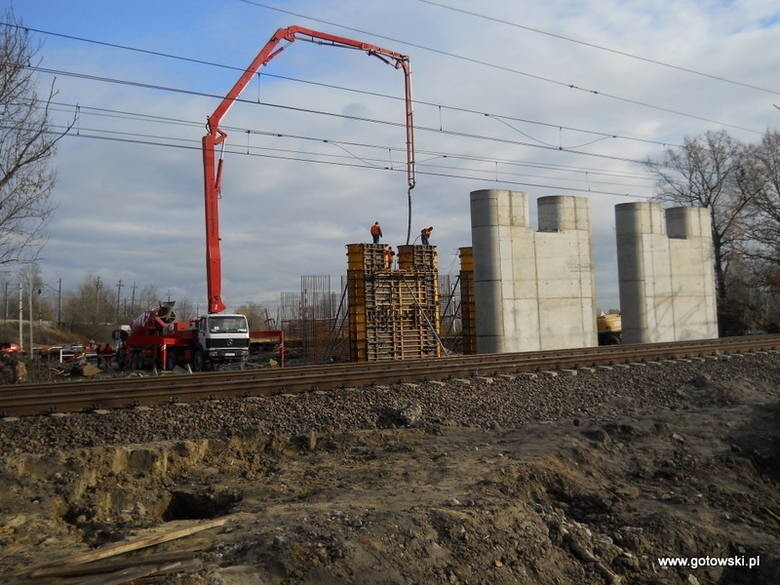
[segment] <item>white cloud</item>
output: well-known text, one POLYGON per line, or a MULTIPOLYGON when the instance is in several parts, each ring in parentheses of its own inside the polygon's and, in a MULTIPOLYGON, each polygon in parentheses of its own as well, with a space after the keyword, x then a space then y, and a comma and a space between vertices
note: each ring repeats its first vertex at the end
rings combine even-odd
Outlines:
MULTIPOLYGON (((14 8, 28 26, 245 68, 276 27, 298 24, 375 44, 411 55, 414 98, 446 107, 416 104, 418 167, 412 239, 423 225, 433 224, 443 267, 457 271, 457 248, 470 243, 468 191, 493 187, 526 190, 532 198, 590 188, 648 196, 653 183, 638 178, 601 176, 597 172, 644 174, 642 167, 616 158, 639 159, 660 154, 662 146, 620 139, 604 140, 578 149, 615 158, 593 157, 537 148, 532 145, 579 145, 594 137, 557 127, 570 126, 674 144, 719 125, 570 88, 415 47, 241 3, 170 2, 151 19, 144 3, 127 4, 118 20, 113 6, 85 2, 82 10, 56 0, 30 0, 14 8), (483 115, 452 111, 446 105, 549 123, 550 127, 507 120, 514 128, 483 115), (497 164, 496 160, 577 167, 581 173, 497 164), (433 158, 424 151, 485 157, 484 161, 433 158), (556 185, 563 189, 532 188, 521 183, 556 185), (440 174, 464 175, 472 179, 450 179, 440 174), (466 134, 497 138, 489 142, 466 134)), ((58 156, 57 211, 43 265, 45 277, 73 287, 88 273, 174 290, 204 304, 203 195, 200 144, 205 119, 218 102, 212 98, 59 76, 57 101, 81 105, 80 136, 61 140, 58 156), (178 125, 97 115, 87 107, 143 113, 197 123, 178 125), (90 139, 97 129, 134 133, 123 138, 191 146, 191 150, 90 139)), ((381 220, 389 243, 404 243, 406 235, 406 184, 403 165, 404 134, 402 127, 239 102, 224 116, 223 127, 231 127, 224 174, 224 197, 220 203, 223 254, 224 298, 231 304, 278 297, 278 291, 299 289, 299 274, 341 274, 345 269, 344 243, 367 240, 370 222, 381 220), (328 139, 329 143, 244 133, 241 128, 328 139), (396 172, 354 168, 375 157, 378 167, 391 163, 396 172), (330 164, 241 155, 248 150, 257 154, 326 161, 330 164), (332 141, 381 145, 395 150, 334 145, 332 141)), ((341 0, 327 3, 304 1, 277 3, 279 7, 403 41, 621 97, 761 131, 778 124, 777 95, 704 78, 410 0, 388 4, 341 0)), ((457 7, 770 89, 774 87, 780 48, 775 4, 767 1, 715 3, 684 2, 494 2, 481 4, 444 0, 457 7)), ((239 77, 234 71, 50 37, 41 51, 45 67, 223 95, 239 77)), ((264 72, 401 97, 402 73, 362 54, 298 41, 273 60, 264 72)), ((249 84, 243 98, 399 124, 404 120, 400 101, 263 76, 249 84)), ((600 304, 609 308, 617 304, 613 205, 632 199, 590 194, 600 304)), ((759 135, 728 128, 740 140, 755 140, 759 135)), ((62 123, 75 114, 67 108, 55 114, 62 123)))

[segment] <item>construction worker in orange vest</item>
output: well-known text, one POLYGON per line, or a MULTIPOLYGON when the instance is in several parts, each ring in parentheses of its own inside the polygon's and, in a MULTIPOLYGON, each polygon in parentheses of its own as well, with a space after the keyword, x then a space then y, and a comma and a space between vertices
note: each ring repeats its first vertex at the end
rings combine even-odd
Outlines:
POLYGON ((429 245, 429 238, 433 230, 433 226, 431 226, 427 228, 423 228, 421 231, 421 241, 422 245, 429 245))
POLYGON ((393 261, 395 256, 395 252, 391 246, 387 245, 385 247, 385 269, 392 269, 393 261))
POLYGON ((383 236, 382 231, 380 224, 377 220, 370 228, 370 233, 373 239, 373 243, 375 244, 379 243, 379 239, 383 236))

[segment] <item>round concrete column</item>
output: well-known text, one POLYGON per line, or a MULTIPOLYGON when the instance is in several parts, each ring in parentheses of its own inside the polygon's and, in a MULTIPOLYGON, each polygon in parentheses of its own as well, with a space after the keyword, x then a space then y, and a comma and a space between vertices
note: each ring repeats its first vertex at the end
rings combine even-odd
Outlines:
POLYGON ((618 236, 625 234, 665 234, 664 212, 660 204, 648 202, 633 202, 615 205, 616 231, 618 236))
POLYGON ((538 218, 538 230, 544 232, 549 232, 571 230, 578 229, 578 212, 577 197, 560 195, 558 196, 552 196, 542 197, 537 200, 538 218))

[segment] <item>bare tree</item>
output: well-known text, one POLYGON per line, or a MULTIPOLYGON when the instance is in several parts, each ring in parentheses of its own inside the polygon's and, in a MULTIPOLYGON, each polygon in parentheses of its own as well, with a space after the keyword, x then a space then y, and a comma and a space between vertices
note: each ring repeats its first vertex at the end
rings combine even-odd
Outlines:
POLYGON ((742 145, 723 131, 705 133, 702 137, 686 138, 682 147, 667 149, 659 161, 648 160, 647 164, 657 176, 658 193, 656 197, 661 201, 678 205, 705 207, 710 210, 712 221, 712 236, 715 258, 716 287, 719 299, 724 300, 727 295, 727 274, 729 261, 737 250, 744 235, 743 224, 744 211, 751 198, 749 186, 742 178, 740 170, 744 163, 742 145))
POLYGON ((101 323, 110 323, 113 319, 113 306, 114 296, 101 277, 97 275, 89 274, 84 277, 77 290, 67 294, 67 299, 65 305, 65 321, 72 324, 77 323, 95 325, 101 323))
MULTIPOLYGON (((142 287, 138 296, 137 306, 138 310, 137 313, 140 314, 147 310, 155 308, 159 306, 161 302, 165 301, 166 299, 160 292, 157 286, 148 284, 142 287)), ((134 318, 139 315, 134 315, 133 318, 134 318)))
POLYGON ((6 23, 0 31, 0 160, 0 263, 12 262, 24 257, 35 258, 44 240, 46 223, 53 210, 51 195, 55 176, 50 167, 50 161, 55 152, 55 145, 63 134, 52 133, 49 121, 49 105, 54 95, 53 83, 45 97, 41 98, 37 93, 33 67, 38 48, 31 44, 28 31, 19 24, 10 10, 4 13, 6 23))
POLYGON ((271 329, 273 326, 267 308, 261 304, 250 301, 237 307, 236 312, 245 315, 249 321, 250 329, 258 331, 267 330, 271 329))
POLYGON ((765 299, 763 303, 767 320, 776 328, 780 321, 780 131, 767 131, 758 145, 750 146, 747 150, 745 169, 745 183, 749 183, 752 195, 747 217, 748 239, 744 249, 745 256, 752 264, 752 285, 755 290, 763 292, 765 299))
POLYGON ((750 226, 750 235, 757 245, 752 254, 760 260, 770 272, 776 275, 780 272, 780 131, 767 131, 760 144, 751 150, 752 171, 758 184, 751 205, 750 226))

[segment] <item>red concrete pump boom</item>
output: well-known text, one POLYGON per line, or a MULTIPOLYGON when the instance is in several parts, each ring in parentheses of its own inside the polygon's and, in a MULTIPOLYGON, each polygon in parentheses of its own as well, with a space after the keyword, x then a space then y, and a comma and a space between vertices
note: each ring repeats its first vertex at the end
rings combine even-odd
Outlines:
POLYGON ((352 48, 364 51, 395 67, 403 70, 405 86, 407 170, 409 209, 409 232, 411 223, 411 191, 415 185, 413 123, 410 62, 408 56, 373 45, 296 26, 277 30, 244 72, 207 121, 207 133, 202 139, 205 194, 206 248, 207 278, 209 313, 218 313, 226 309, 221 297, 221 256, 218 211, 218 200, 220 195, 223 158, 216 161, 215 147, 225 142, 228 134, 220 128, 221 120, 259 69, 285 49, 276 45, 283 41, 304 40, 337 47, 352 48))

